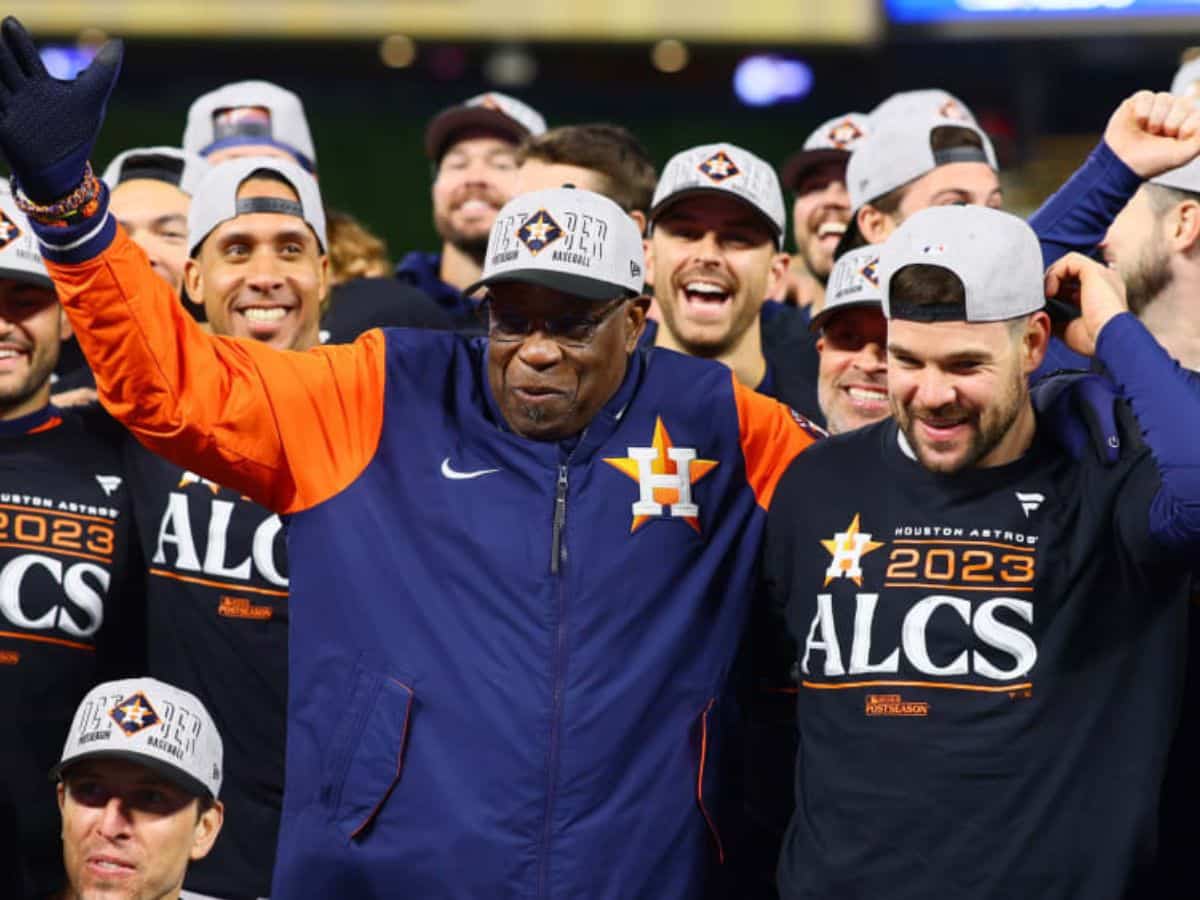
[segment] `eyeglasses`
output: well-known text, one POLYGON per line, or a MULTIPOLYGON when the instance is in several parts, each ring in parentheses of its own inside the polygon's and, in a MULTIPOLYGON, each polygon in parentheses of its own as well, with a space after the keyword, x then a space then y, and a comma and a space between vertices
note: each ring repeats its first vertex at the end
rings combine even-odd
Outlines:
POLYGON ((599 328, 618 310, 624 307, 627 298, 620 298, 596 315, 587 315, 571 313, 551 318, 528 318, 511 310, 498 308, 490 297, 485 301, 488 312, 488 333, 491 340, 502 343, 510 343, 523 341, 536 330, 540 330, 562 346, 585 347, 593 340, 599 328))

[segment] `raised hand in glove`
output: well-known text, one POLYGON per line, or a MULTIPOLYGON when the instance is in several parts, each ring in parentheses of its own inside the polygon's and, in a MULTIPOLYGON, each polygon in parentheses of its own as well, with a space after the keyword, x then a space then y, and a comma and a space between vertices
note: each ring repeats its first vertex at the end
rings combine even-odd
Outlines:
POLYGON ((117 79, 123 53, 121 41, 107 41, 89 67, 72 81, 56 79, 48 73, 29 34, 17 20, 9 15, 0 24, 0 147, 21 189, 32 200, 46 205, 67 195, 79 185, 105 115, 106 106, 117 79))

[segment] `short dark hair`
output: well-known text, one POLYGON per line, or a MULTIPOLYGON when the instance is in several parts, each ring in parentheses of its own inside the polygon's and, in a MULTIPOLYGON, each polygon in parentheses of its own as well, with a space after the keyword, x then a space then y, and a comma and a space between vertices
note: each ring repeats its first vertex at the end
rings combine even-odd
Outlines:
POLYGON ((595 171, 602 176, 604 187, 603 193, 628 212, 649 210, 657 181, 657 173, 648 153, 638 139, 625 128, 607 122, 557 127, 524 141, 517 150, 518 166, 531 159, 551 164, 571 165, 595 171))
POLYGON ((1160 217, 1179 204, 1189 201, 1200 202, 1200 193, 1153 183, 1148 183, 1145 185, 1150 206, 1156 217, 1160 217))
POLYGON ((965 317, 965 289, 962 281, 953 271, 941 266, 925 264, 909 264, 899 269, 892 277, 887 287, 891 317, 908 318, 925 321, 937 321, 965 317))

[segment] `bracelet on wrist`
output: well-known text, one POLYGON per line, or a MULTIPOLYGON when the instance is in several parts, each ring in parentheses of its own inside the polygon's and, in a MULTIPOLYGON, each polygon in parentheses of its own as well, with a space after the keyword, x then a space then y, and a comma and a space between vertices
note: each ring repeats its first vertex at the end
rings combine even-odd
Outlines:
POLYGON ((89 162, 85 167, 84 175, 79 185, 68 196, 49 204, 39 204, 29 198, 24 192, 16 178, 12 178, 13 188, 13 197, 17 208, 39 224, 64 227, 74 224, 72 220, 94 214, 99 204, 101 186, 89 162))

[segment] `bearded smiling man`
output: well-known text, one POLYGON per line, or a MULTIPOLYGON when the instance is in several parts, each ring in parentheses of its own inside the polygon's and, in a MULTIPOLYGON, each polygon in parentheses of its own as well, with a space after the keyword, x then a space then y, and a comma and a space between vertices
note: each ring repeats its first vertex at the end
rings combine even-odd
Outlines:
POLYGON ((397 278, 422 290, 449 314, 457 331, 476 332, 482 330, 474 305, 462 292, 480 277, 490 229, 500 208, 513 196, 517 176, 516 147, 524 138, 544 134, 547 125, 539 113, 517 99, 498 93, 489 93, 470 98, 462 104, 444 110, 429 123, 425 135, 425 152, 435 167, 432 194, 434 226, 443 243, 439 253, 410 252, 395 269, 397 278))
POLYGON ((870 126, 866 115, 852 112, 825 121, 808 136, 802 149, 787 159, 781 169, 781 179, 784 187, 794 193, 792 216, 793 237, 797 248, 788 273, 786 300, 816 315, 825 303, 825 287, 833 267, 834 253, 850 219, 850 204, 846 181, 846 167, 854 147, 866 136, 870 126))

